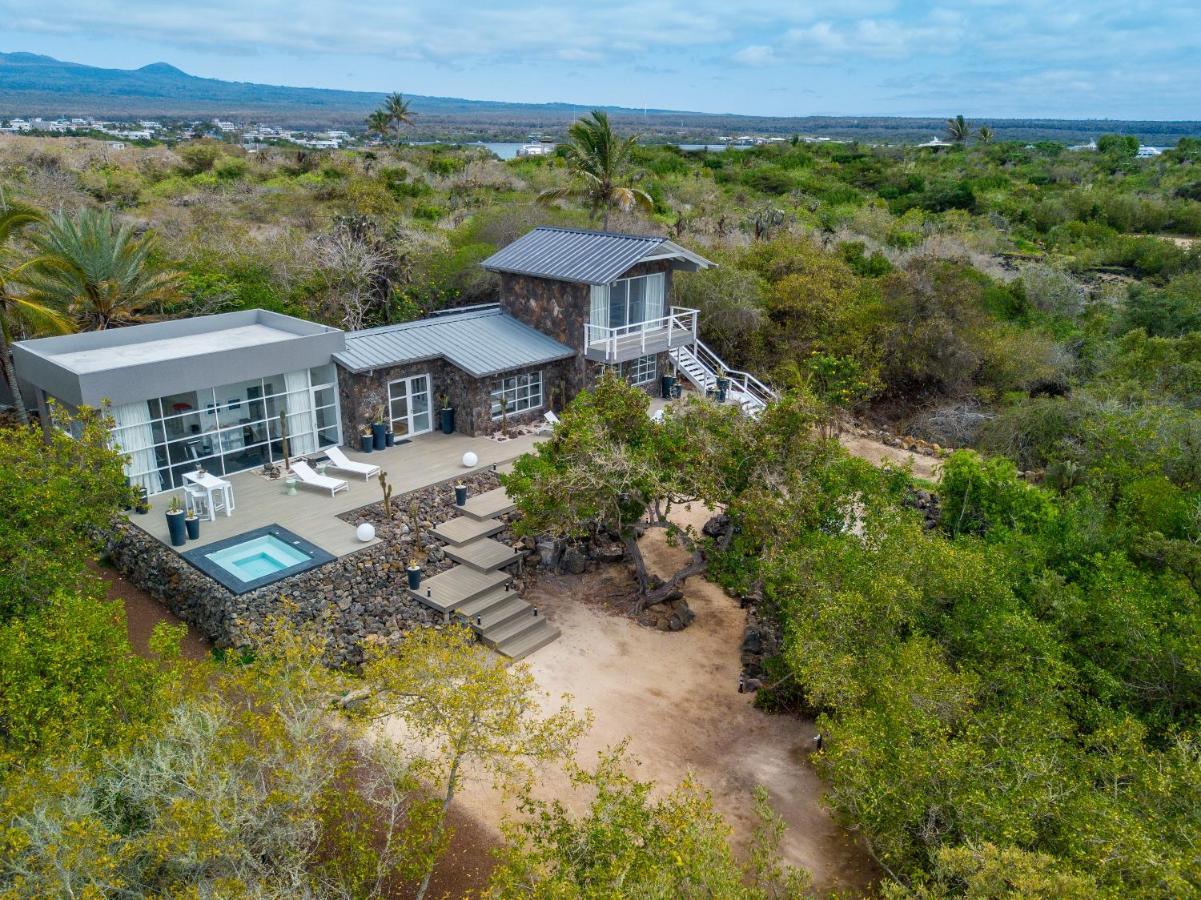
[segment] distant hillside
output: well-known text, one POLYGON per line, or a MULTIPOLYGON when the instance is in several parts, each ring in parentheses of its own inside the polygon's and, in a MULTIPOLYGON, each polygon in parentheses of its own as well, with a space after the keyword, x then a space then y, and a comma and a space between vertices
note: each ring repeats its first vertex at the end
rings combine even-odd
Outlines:
MULTIPOLYGON (((28 53, 0 53, 0 117, 18 115, 90 115, 107 117, 234 118, 299 127, 356 126, 381 101, 379 93, 267 85, 197 77, 161 62, 133 70, 99 68, 28 53)), ((801 134, 844 139, 907 142, 926 140, 944 129, 942 118, 836 117, 763 117, 604 106, 623 127, 640 130, 647 138, 702 142, 723 135, 752 134, 773 135, 801 134)), ((483 101, 407 94, 419 116, 411 134, 414 139, 520 139, 533 130, 559 135, 570 121, 592 107, 565 103, 536 104, 483 101)), ((1133 133, 1150 145, 1170 145, 1183 135, 1201 135, 1201 122, 1140 122, 1013 119, 989 121, 999 139, 1084 141, 1106 132, 1133 133)))

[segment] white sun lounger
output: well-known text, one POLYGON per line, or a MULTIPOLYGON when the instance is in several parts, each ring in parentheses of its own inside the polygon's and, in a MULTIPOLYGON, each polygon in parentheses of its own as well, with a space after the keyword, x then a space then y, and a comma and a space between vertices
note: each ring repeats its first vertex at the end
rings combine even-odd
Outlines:
POLYGON ((537 429, 537 434, 550 434, 560 422, 559 417, 553 411, 549 410, 544 415, 544 424, 537 429))
POLYGON ((356 461, 349 459, 339 446, 331 446, 325 451, 330 461, 328 467, 343 471, 362 475, 365 481, 381 472, 380 466, 356 461))
POLYGON ((310 468, 306 461, 294 460, 291 465, 291 472, 299 479, 302 484, 330 491, 332 498, 339 490, 349 490, 349 484, 346 480, 320 475, 310 468))

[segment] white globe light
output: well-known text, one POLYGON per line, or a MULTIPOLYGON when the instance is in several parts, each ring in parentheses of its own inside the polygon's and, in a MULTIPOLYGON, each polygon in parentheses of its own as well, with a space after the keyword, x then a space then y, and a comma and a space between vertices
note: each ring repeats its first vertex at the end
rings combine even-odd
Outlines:
POLYGON ((364 543, 372 541, 376 535, 376 530, 373 524, 365 522, 357 526, 356 535, 359 540, 364 543))
POLYGON ((462 460, 463 466, 469 468, 476 466, 478 463, 478 458, 477 454, 471 451, 464 453, 462 460))

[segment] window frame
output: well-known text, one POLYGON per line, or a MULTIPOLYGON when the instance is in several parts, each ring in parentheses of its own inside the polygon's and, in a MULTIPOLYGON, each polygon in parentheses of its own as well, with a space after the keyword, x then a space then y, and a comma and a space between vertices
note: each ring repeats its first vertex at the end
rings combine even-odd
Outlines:
POLYGON ((510 395, 504 415, 513 415, 541 409, 544 405, 544 386, 543 371, 539 369, 534 371, 505 376, 491 382, 489 388, 491 419, 498 422, 501 418, 500 399, 501 395, 510 395))

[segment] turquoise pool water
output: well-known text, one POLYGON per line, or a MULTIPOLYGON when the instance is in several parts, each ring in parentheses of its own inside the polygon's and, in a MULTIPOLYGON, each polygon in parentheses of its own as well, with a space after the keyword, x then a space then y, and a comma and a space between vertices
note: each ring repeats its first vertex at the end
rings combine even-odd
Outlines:
POLYGON ((312 558, 306 553, 271 534, 266 534, 205 555, 207 559, 243 582, 249 582, 275 574, 300 564, 309 562, 312 558))

